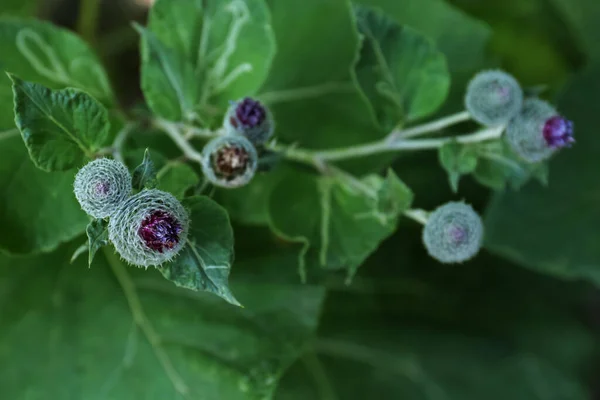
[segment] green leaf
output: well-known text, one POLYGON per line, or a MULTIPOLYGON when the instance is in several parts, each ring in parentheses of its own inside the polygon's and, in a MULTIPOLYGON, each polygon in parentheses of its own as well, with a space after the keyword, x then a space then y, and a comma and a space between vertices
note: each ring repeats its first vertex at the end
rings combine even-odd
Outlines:
POLYGON ((598 116, 595 100, 600 86, 597 77, 600 72, 600 64, 591 66, 573 80, 559 98, 558 109, 575 124, 577 142, 571 149, 567 149, 556 155, 550 164, 553 179, 547 188, 531 183, 517 193, 507 192, 496 195, 486 213, 486 225, 487 247, 496 253, 537 271, 566 279, 585 278, 600 284, 600 248, 597 244, 599 237, 600 215, 595 198, 600 187, 594 171, 597 166, 600 143, 595 127, 598 116))
POLYGON ((528 400, 586 400, 592 397, 589 375, 593 376, 598 355, 597 332, 581 310, 590 306, 589 301, 595 290, 586 284, 560 281, 527 271, 498 258, 483 254, 477 259, 458 268, 449 268, 430 259, 420 243, 419 225, 408 224, 368 260, 364 274, 358 275, 352 285, 335 288, 328 292, 318 336, 302 358, 285 374, 274 397, 278 400, 307 399, 340 399, 349 400, 371 398, 393 399, 528 400))
POLYGON ((545 187, 548 183, 548 170, 546 162, 532 163, 525 162, 521 159, 511 150, 509 145, 503 141, 492 141, 494 142, 480 144, 476 148, 478 159, 476 168, 473 173, 476 180, 483 185, 489 187, 494 190, 503 190, 508 183, 512 189, 517 190, 534 178, 545 187))
POLYGON ((184 197, 186 191, 195 185, 199 183, 199 178, 193 168, 184 163, 176 161, 169 161, 158 171, 157 175, 159 182, 157 187, 162 190, 172 193, 176 197, 180 199, 184 197))
POLYGON ((88 262, 88 266, 91 266, 93 260, 96 253, 101 247, 105 246, 109 243, 107 226, 108 228, 108 221, 103 219, 95 219, 89 223, 86 229, 86 233, 88 238, 88 247, 89 251, 88 262))
POLYGON ((161 42, 156 37, 152 32, 140 26, 134 25, 142 37, 142 88, 147 102, 154 113, 171 120, 193 120, 195 116, 194 107, 199 102, 200 90, 200 83, 194 74, 193 66, 185 60, 184 56, 167 47, 161 42))
POLYGON ((231 306, 213 296, 178 289, 154 271, 126 267, 107 249, 109 264, 103 255, 97 258, 98 268, 87 269, 83 260, 70 266, 66 261, 70 252, 65 249, 53 254, 29 258, 10 258, 0 255, 0 383, 3 397, 16 400, 29 398, 34 392, 50 399, 176 399, 237 400, 270 398, 284 369, 291 364, 316 329, 321 304, 324 298, 324 289, 312 286, 237 282, 234 286, 246 305, 246 309, 231 306))
POLYGON ((265 174, 259 174, 254 177, 248 185, 232 190, 221 190, 217 192, 216 197, 217 201, 226 209, 232 220, 236 222, 248 225, 257 225, 268 226, 269 222, 269 199, 273 190, 280 180, 288 176, 283 170, 276 169, 265 174))
POLYGON ((288 239, 305 244, 304 252, 301 256, 300 274, 305 278, 306 274, 303 263, 304 253, 310 249, 316 250, 319 264, 326 269, 347 269, 348 280, 352 278, 361 264, 379 245, 386 238, 396 230, 398 217, 411 206, 413 194, 390 170, 385 178, 370 175, 360 180, 343 173, 329 176, 315 177, 311 175, 298 173, 280 181, 273 191, 270 201, 270 222, 274 231, 288 239), (302 195, 302 202, 296 201, 302 195))
POLYGON ((74 171, 46 173, 33 166, 17 130, 13 129, 2 132, 0 137, 0 218, 3 227, 0 231, 0 249, 8 253, 21 254, 53 250, 61 243, 71 240, 84 232, 89 220, 78 204, 73 193, 74 171))
POLYGON ((452 112, 460 110, 464 94, 465 85, 475 72, 486 66, 486 61, 488 57, 488 43, 492 35, 492 31, 489 26, 465 13, 450 2, 438 0, 354 0, 354 3, 382 9, 388 17, 392 18, 399 24, 413 28, 420 32, 433 41, 438 49, 446 56, 448 67, 452 74, 451 92, 447 104, 444 108, 452 112))
POLYGON ((145 188, 150 189, 157 187, 158 183, 157 173, 153 162, 150 156, 149 149, 145 149, 144 156, 142 163, 134 169, 132 176, 132 184, 133 188, 137 190, 141 190, 145 188))
POLYGON ((195 291, 206 291, 218 295, 230 303, 240 306, 240 304, 232 294, 228 282, 229 276, 234 256, 234 246, 233 233, 227 213, 222 207, 207 197, 192 197, 182 201, 190 214, 191 222, 190 230, 187 244, 175 260, 158 268, 165 278, 173 282, 178 286, 195 291))
POLYGON ((27 82, 11 75, 13 83, 15 114, 15 121, 20 132, 34 164, 41 169, 48 171, 62 171, 81 165, 85 160, 93 157, 95 152, 106 143, 110 129, 107 109, 87 94, 75 89, 66 89, 55 91, 38 84, 27 82))
POLYGON ((271 71, 259 97, 271 107, 277 122, 277 135, 280 140, 290 143, 297 143, 303 147, 316 148, 338 147, 367 142, 384 136, 385 132, 378 127, 367 100, 357 86, 353 70, 361 45, 349 2, 342 0, 308 0, 300 2, 291 2, 287 0, 269 0, 278 49, 271 71))
POLYGON ((443 168, 447 171, 451 188, 454 192, 458 192, 458 185, 461 175, 469 174, 475 171, 478 163, 478 155, 474 148, 471 146, 461 144, 456 141, 452 141, 442 146, 439 150, 439 160, 443 168))
POLYGON ((450 78, 444 55, 438 51, 431 41, 411 28, 399 24, 379 10, 358 6, 355 9, 359 31, 364 37, 360 58, 356 66, 357 79, 369 99, 375 110, 381 125, 390 130, 399 124, 413 121, 427 116, 436 111, 446 98, 450 87, 450 78))
MULTIPOLYGON (((0 68, 8 72, 16 74, 23 80, 36 82, 54 89, 61 89, 67 87, 72 87, 84 90, 99 100, 108 105, 113 102, 113 96, 107 76, 98 58, 83 40, 67 30, 55 26, 49 23, 33 20, 23 20, 12 18, 0 17, 0 68)), ((0 93, 10 89, 10 81, 6 78, 0 77, 0 93)))
POLYGON ((224 111, 229 101, 255 93, 266 77, 275 51, 275 45, 271 28, 269 11, 264 0, 159 0, 153 7, 149 18, 148 31, 140 29, 144 38, 142 81, 146 99, 154 112, 166 118, 177 120, 198 118, 208 105, 219 107, 224 111))

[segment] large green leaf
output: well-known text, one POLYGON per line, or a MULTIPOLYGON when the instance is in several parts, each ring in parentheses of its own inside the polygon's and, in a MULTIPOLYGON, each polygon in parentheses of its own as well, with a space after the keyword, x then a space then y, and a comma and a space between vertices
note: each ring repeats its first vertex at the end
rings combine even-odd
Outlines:
POLYGON ((598 168, 598 156, 600 149, 600 139, 595 128, 598 115, 596 99, 600 86, 600 82, 597 78, 600 71, 600 65, 592 66, 571 82, 560 98, 558 108, 568 118, 574 120, 577 142, 572 149, 566 149, 551 162, 551 179, 548 188, 532 183, 517 193, 509 192, 498 194, 491 203, 486 216, 487 247, 491 250, 538 271, 570 279, 584 277, 600 283, 600 248, 597 244, 599 239, 600 215, 596 200, 600 185, 593 172, 598 168))
POLYGON ((85 231, 88 219, 78 204, 73 193, 74 172, 44 172, 34 166, 29 157, 17 130, 13 129, 0 134, 0 218, 3 228, 0 232, 0 249, 7 252, 18 254, 53 250, 61 243, 72 239, 85 231))
POLYGON ((356 68, 358 81, 373 105, 381 124, 389 130, 400 124, 408 122, 430 115, 445 101, 450 85, 450 79, 444 55, 437 50, 432 42, 411 28, 400 25, 381 11, 357 5, 356 10, 358 28, 364 38, 360 58, 356 68))
POLYGON ((353 284, 328 293, 318 337, 305 355, 283 378, 275 398, 281 400, 322 398, 350 400, 370 398, 424 400, 430 399, 491 400, 567 400, 586 400, 592 398, 588 377, 595 376, 595 361, 598 355, 598 334, 594 327, 585 321, 583 309, 595 291, 588 285, 562 282, 527 271, 500 259, 483 254, 471 263, 449 268, 430 259, 420 244, 417 224, 406 224, 369 261, 364 275, 358 276, 353 284))
POLYGON ((353 67, 358 57, 360 42, 349 1, 343 0, 332 0, 325 2, 321 0, 291 1, 285 0, 269 0, 278 49, 272 69, 259 97, 271 106, 277 123, 276 134, 283 141, 299 143, 303 147, 321 148, 343 146, 370 141, 381 137, 385 134, 377 125, 366 98, 360 93, 353 75, 353 67))
POLYGON ((273 191, 269 204, 271 225, 274 231, 288 239, 304 243, 304 250, 301 255, 301 275, 307 275, 303 269, 305 252, 312 248, 321 266, 328 269, 347 269, 348 280, 352 278, 361 264, 379 245, 386 238, 395 231, 398 218, 412 203, 412 192, 390 170, 386 178, 371 175, 360 180, 342 173, 330 176, 316 177, 312 175, 298 173, 280 181, 273 191))
MULTIPOLYGON (((46 173, 36 168, 31 162, 15 127, 14 119, 11 81, 6 75, 0 74, 0 164, 0 187, 3 193, 0 197, 0 211, 4 229, 0 237, 0 249, 18 254, 53 250, 61 243, 72 239, 85 231, 88 220, 76 201, 72 191, 73 171, 46 173)), ((106 102, 110 102, 112 97, 106 76, 98 60, 84 42, 71 33, 47 23, 37 21, 0 18, 0 68, 12 72, 18 73, 20 78, 41 83, 53 88, 71 86, 86 90, 106 102)))
POLYGON ((264 0, 158 0, 151 10, 148 27, 150 32, 143 31, 144 42, 142 79, 145 96, 154 112, 166 118, 178 120, 185 119, 195 119, 208 105, 225 108, 230 100, 253 94, 262 84, 267 75, 275 50, 275 45, 270 25, 270 15, 264 0))
POLYGON ((227 213, 224 209, 212 200, 206 197, 193 197, 184 199, 183 203, 190 213, 191 223, 188 242, 184 248, 174 261, 159 267, 162 274, 178 286, 195 291, 205 291, 216 294, 234 305, 240 305, 229 289, 228 280, 234 257, 234 246, 233 233, 227 213))
POLYGON ((21 133, 32 160, 36 166, 47 171, 61 171, 80 166, 84 160, 92 158, 97 150, 106 144, 110 128, 108 113, 104 106, 84 92, 71 88, 55 91, 38 84, 27 82, 11 75, 13 82, 15 119, 17 126, 21 133))
POLYGON ((125 267, 111 251, 106 251, 108 258, 97 256, 97 266, 88 270, 83 260, 71 266, 66 261, 70 252, 62 251, 41 257, 16 259, 0 256, 0 383, 3 397, 18 400, 37 398, 66 399, 142 399, 155 400, 176 399, 237 400, 270 398, 281 373, 292 361, 315 329, 324 290, 306 285, 280 285, 238 282, 235 287, 247 309, 236 308, 212 296, 179 289, 154 272, 125 267))
MULTIPOLYGON (((3 17, 0 21, 0 69, 17 75, 22 79, 39 83, 55 89, 67 87, 72 87, 84 90, 99 100, 105 103, 111 103, 113 98, 108 79, 100 62, 84 41, 72 33, 48 23, 32 20, 22 20, 3 17)), ((0 94, 10 90, 10 81, 4 77, 0 77, 0 94)))
POLYGON ((399 24, 413 28, 420 32, 435 43, 436 47, 446 56, 448 67, 452 74, 451 100, 448 104, 448 109, 456 110, 462 108, 462 99, 466 82, 474 72, 486 65, 486 49, 492 32, 488 25, 471 17, 447 2, 442 0, 354 0, 354 3, 379 8, 385 12, 388 17, 392 18, 399 24))

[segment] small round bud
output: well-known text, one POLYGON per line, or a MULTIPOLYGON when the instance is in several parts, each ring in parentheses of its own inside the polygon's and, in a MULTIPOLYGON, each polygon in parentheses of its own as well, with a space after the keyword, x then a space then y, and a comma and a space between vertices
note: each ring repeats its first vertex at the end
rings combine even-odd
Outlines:
POLYGON ((105 218, 111 216, 122 202, 128 197, 132 189, 131 177, 126 167, 120 162, 110 159, 102 158, 90 162, 80 169, 76 175, 74 183, 74 192, 77 199, 82 208, 86 213, 95 218, 105 218))
POLYGON ((270 139, 274 130, 274 123, 270 112, 267 107, 256 100, 247 97, 239 101, 235 102, 232 101, 224 120, 224 124, 227 134, 232 135, 240 135, 245 137, 256 146, 262 145, 270 139))
POLYGON ((202 167, 205 177, 214 185, 226 188, 234 188, 242 186, 248 183, 252 178, 256 171, 258 163, 258 157, 257 152, 254 146, 249 140, 242 136, 220 136, 207 143, 203 150, 203 158, 202 167))
POLYGON ((423 230, 423 241, 427 250, 432 257, 443 263, 459 263, 470 259, 477 254, 482 245, 483 235, 483 225, 481 219, 471 206, 460 202, 451 202, 441 206, 431 213, 423 230))
POLYGON ((468 85, 465 100, 465 104, 468 111, 475 121, 487 126, 493 126, 505 124, 518 113, 521 108, 523 101, 523 92, 519 84, 514 77, 502 71, 496 70, 480 72, 472 79, 468 85))
POLYGON ((138 266, 156 266, 171 260, 178 254, 185 244, 189 229, 189 215, 178 200, 169 193, 155 189, 142 191, 123 202, 117 211, 111 218, 108 227, 109 238, 122 258, 129 263, 138 266))
POLYGON ((539 162, 550 157, 555 151, 563 147, 571 145, 575 141, 573 136, 574 131, 572 122, 567 120, 559 115, 555 108, 548 103, 538 99, 529 99, 524 102, 522 110, 507 126, 506 137, 513 151, 524 160, 532 163, 539 162))

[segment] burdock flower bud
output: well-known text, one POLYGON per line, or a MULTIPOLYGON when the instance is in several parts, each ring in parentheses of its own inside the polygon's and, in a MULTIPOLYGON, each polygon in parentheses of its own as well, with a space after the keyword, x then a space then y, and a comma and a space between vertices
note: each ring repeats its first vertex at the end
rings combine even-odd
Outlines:
POLYGON ((493 126, 505 124, 518 113, 521 108, 523 101, 523 92, 518 82, 510 75, 502 71, 496 70, 480 72, 469 83, 465 99, 465 104, 468 111, 474 120, 486 126, 493 126))
POLYGON ((544 101, 537 99, 529 99, 524 102, 522 110, 509 124, 507 128, 506 135, 508 142, 513 150, 524 160, 532 163, 541 161, 548 158, 557 150, 563 147, 568 147, 575 141, 573 136, 574 131, 572 122, 560 116, 554 107, 544 101))
POLYGON ((441 206, 431 213, 423 230, 423 241, 427 250, 432 257, 443 263, 458 263, 463 262, 471 258, 477 254, 482 245, 483 233, 483 225, 481 219, 471 206, 460 202, 451 202, 441 206))
POLYGON ((256 172, 258 161, 258 156, 255 147, 249 140, 242 136, 221 136, 214 139, 207 143, 203 150, 203 158, 202 167, 205 177, 212 183, 217 186, 227 188, 234 188, 242 186, 248 183, 252 178, 256 172))
POLYGON ((95 218, 105 218, 111 216, 122 202, 128 197, 132 190, 131 177, 126 167, 120 162, 106 158, 102 158, 90 162, 80 169, 76 175, 74 183, 74 193, 83 210, 88 214, 95 218))
POLYGON ((189 227, 189 215, 178 200, 172 194, 156 189, 142 191, 123 202, 115 214, 111 217, 108 228, 109 238, 116 250, 126 262, 138 266, 157 266, 174 258, 184 246, 187 238, 189 227))
POLYGON ((251 141, 255 146, 259 146, 265 143, 272 136, 274 128, 274 123, 272 117, 268 108, 256 100, 247 97, 239 101, 232 102, 224 120, 224 124, 227 134, 232 135, 240 135, 245 137, 251 141))

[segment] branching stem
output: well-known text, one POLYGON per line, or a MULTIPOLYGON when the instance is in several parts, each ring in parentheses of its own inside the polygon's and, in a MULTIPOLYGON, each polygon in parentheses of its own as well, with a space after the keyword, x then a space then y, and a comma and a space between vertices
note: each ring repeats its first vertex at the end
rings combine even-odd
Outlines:
POLYGON ((371 143, 343 148, 321 151, 314 151, 292 148, 288 148, 275 144, 269 146, 272 151, 280 152, 287 158, 296 161, 312 165, 319 165, 323 163, 364 157, 382 153, 431 149, 436 149, 451 141, 455 140, 460 143, 475 143, 500 138, 504 129, 502 126, 485 129, 474 133, 461 136, 430 139, 417 139, 409 140, 399 139, 391 141, 387 138, 383 140, 371 143))
MULTIPOLYGON (((268 150, 279 153, 287 159, 312 166, 321 171, 325 170, 326 163, 365 157, 383 153, 432 149, 438 149, 445 144, 455 140, 464 144, 481 142, 500 138, 504 130, 505 126, 490 127, 470 134, 438 138, 424 139, 410 139, 428 133, 438 131, 444 128, 470 119, 470 115, 466 112, 461 112, 438 120, 404 130, 394 130, 384 139, 370 143, 329 150, 312 150, 300 149, 293 146, 284 146, 273 142, 267 145, 268 150)), ((153 121, 156 127, 167 133, 188 159, 198 162, 202 162, 202 155, 188 143, 193 137, 210 138, 224 134, 222 130, 214 131, 192 127, 182 124, 158 119, 153 121)))
POLYGON ((186 137, 182 133, 181 126, 182 125, 159 119, 153 121, 155 126, 165 132, 182 151, 186 158, 196 162, 201 163, 203 159, 202 154, 195 150, 190 144, 186 137))
POLYGON ((428 123, 405 129, 392 131, 388 137, 388 141, 395 141, 399 139, 405 139, 423 135, 429 133, 439 131, 447 127, 470 120, 471 116, 466 110, 428 123))

